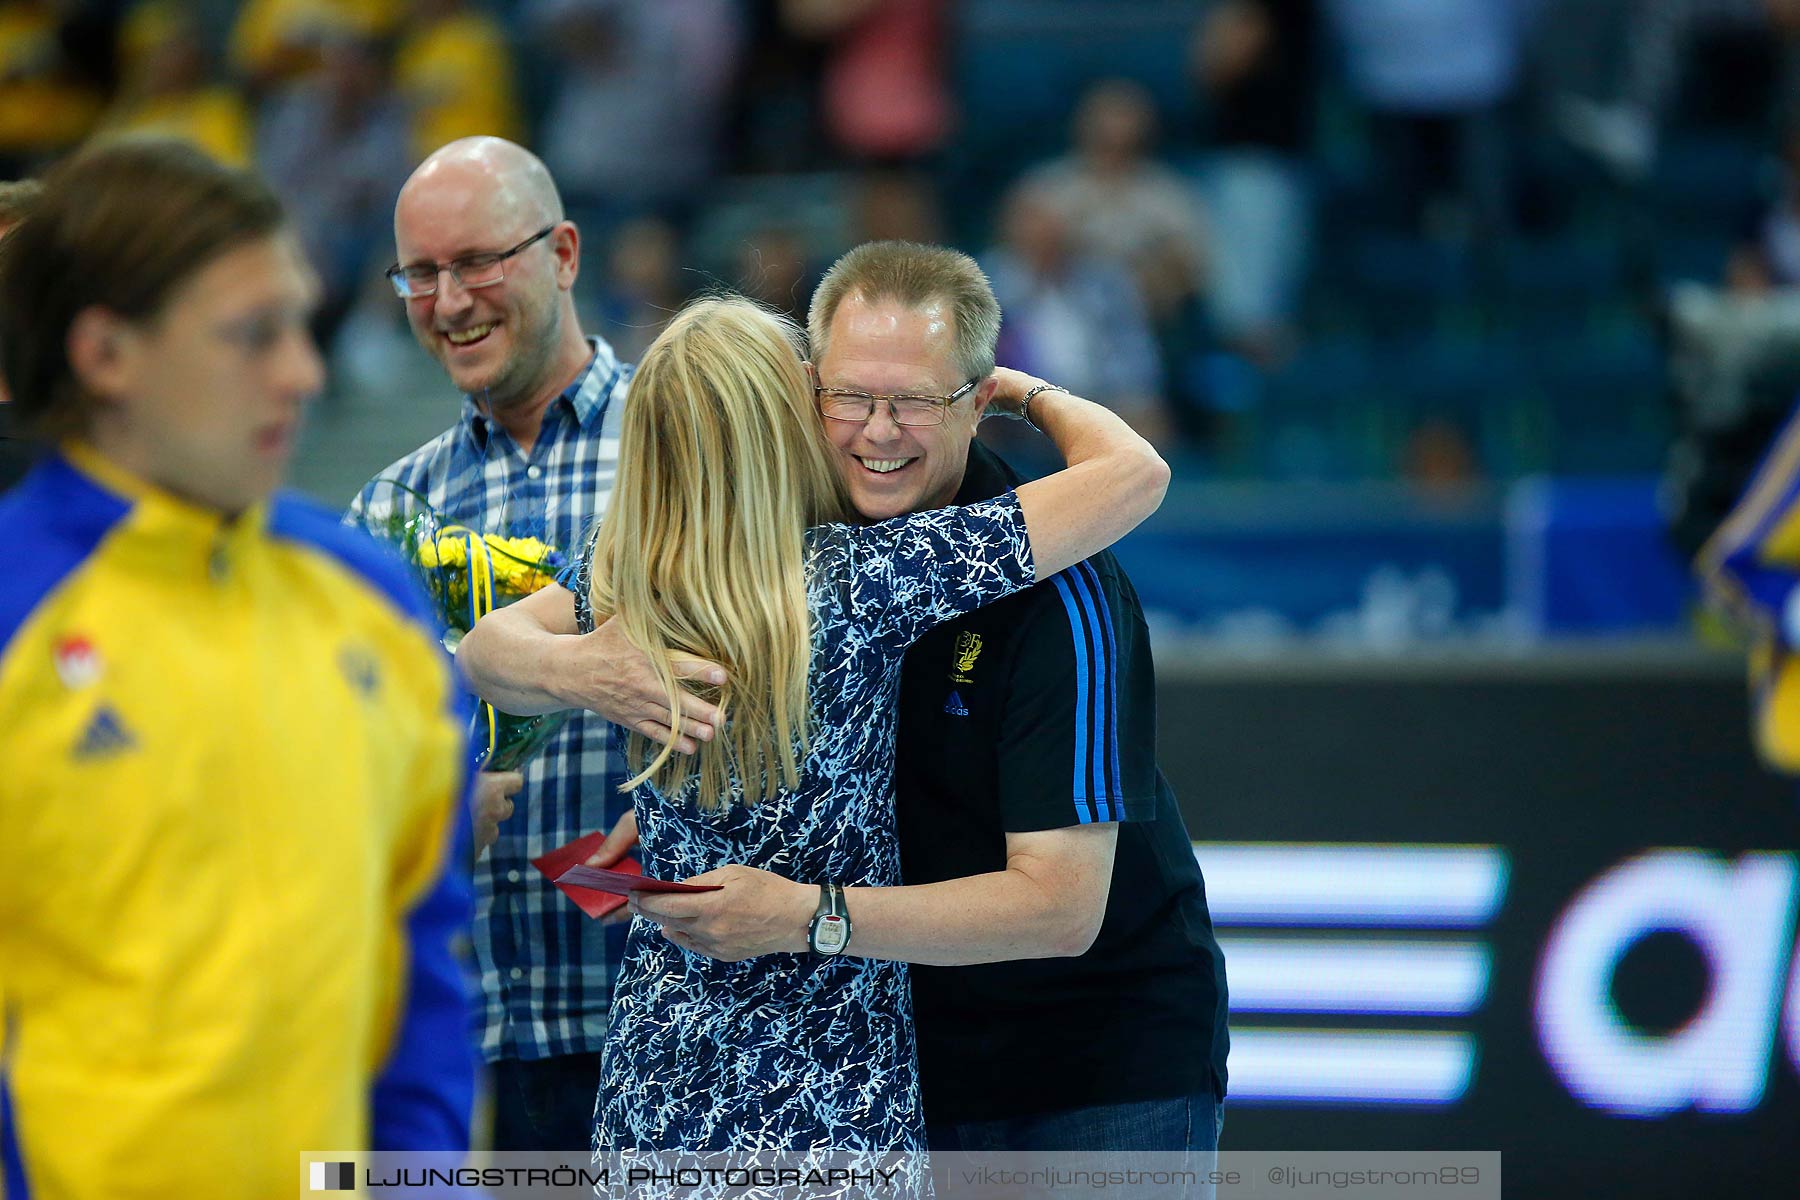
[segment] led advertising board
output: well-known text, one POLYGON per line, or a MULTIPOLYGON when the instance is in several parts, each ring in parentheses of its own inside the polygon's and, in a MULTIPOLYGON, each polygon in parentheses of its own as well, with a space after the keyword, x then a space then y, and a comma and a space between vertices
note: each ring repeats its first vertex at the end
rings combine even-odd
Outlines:
POLYGON ((1509 1197, 1800 1196, 1800 785, 1768 776, 1750 759, 1742 684, 1730 675, 1644 671, 1620 677, 1225 679, 1163 683, 1163 757, 1196 844, 1232 991, 1231 1093, 1224 1141, 1239 1149, 1500 1149, 1509 1197))

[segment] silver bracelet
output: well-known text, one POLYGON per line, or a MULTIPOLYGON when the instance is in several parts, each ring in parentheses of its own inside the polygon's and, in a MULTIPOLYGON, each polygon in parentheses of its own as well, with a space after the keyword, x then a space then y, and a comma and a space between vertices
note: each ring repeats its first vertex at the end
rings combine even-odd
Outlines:
POLYGON ((1042 433, 1042 427, 1030 417, 1029 404, 1032 398, 1043 392, 1051 391, 1069 394, 1068 388, 1044 382, 1028 390, 1021 399, 1019 415, 1023 421, 1035 430, 1042 433))

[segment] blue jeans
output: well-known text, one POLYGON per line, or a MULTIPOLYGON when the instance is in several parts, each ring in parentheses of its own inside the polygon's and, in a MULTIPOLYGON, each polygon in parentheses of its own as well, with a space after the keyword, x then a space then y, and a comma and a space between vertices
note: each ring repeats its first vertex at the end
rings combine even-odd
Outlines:
MULTIPOLYGON (((1192 1096, 1105 1105, 1000 1120, 938 1123, 928 1126, 928 1142, 931 1150, 980 1154, 1000 1152, 1064 1153, 1069 1152, 1176 1154, 1187 1152, 1195 1156, 1187 1169, 1205 1171, 1214 1166, 1224 1119, 1224 1105, 1210 1088, 1192 1096)), ((1160 1189, 1159 1196, 1181 1195, 1199 1200, 1212 1200, 1215 1190, 1209 1182, 1182 1192, 1160 1189)), ((1145 1163, 1151 1169, 1169 1164, 1152 1159, 1145 1163)), ((1128 1189, 1111 1195, 1135 1195, 1128 1189)))
POLYGON ((601 1053, 593 1052, 528 1061, 504 1058, 492 1064, 494 1119, 493 1150, 503 1151, 576 1152, 589 1147, 594 1129, 593 1113, 599 1085, 601 1053))

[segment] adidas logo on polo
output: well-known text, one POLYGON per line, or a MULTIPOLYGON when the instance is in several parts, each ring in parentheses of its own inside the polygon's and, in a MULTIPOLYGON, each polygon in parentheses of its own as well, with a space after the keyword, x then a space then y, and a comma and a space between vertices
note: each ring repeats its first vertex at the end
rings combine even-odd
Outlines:
POLYGON ((970 711, 958 693, 952 690, 946 701, 943 711, 950 715, 962 717, 970 716, 970 711))
POLYGON ((72 752, 72 757, 78 761, 93 761, 110 757, 137 747, 137 741, 126 728, 115 710, 109 705, 103 704, 97 708, 72 752))

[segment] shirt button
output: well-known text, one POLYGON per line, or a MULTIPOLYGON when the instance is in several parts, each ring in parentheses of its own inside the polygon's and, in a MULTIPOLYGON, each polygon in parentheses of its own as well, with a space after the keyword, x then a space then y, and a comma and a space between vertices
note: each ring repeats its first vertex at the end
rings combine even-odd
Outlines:
POLYGON ((516 870, 509 870, 507 874, 507 881, 513 883, 518 883, 521 877, 520 872, 516 870))
POLYGON ((514 981, 523 978, 524 973, 521 968, 515 967, 510 969, 509 975, 514 981))
POLYGON ((529 466, 526 473, 529 478, 534 480, 540 478, 543 473, 542 467, 538 465, 534 464, 529 466))

